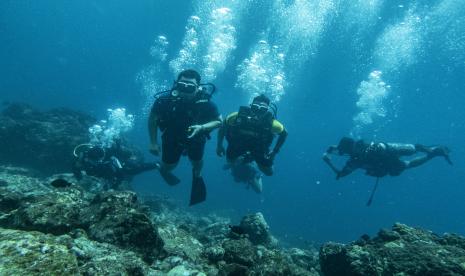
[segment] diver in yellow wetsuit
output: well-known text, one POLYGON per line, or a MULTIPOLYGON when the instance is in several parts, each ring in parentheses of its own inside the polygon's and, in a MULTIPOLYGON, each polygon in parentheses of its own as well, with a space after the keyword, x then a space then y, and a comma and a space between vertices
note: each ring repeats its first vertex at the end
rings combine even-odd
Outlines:
MULTIPOLYGON (((237 179, 241 178, 241 172, 251 172, 250 168, 243 170, 243 166, 248 166, 254 161, 262 173, 268 176, 273 175, 273 164, 275 156, 279 152, 287 137, 287 132, 282 123, 275 119, 276 115, 276 109, 272 106, 269 98, 264 95, 260 95, 254 98, 250 106, 244 106, 240 107, 239 111, 232 113, 228 116, 218 134, 217 153, 220 157, 226 154, 227 161, 232 170, 233 175, 237 179), (276 135, 278 139, 271 152, 270 148, 276 135), (223 141, 225 137, 228 143, 227 149, 224 148, 223 141)), ((242 175, 243 181, 249 183, 256 192, 260 193, 262 190, 261 175, 257 172, 254 176, 248 175, 242 175)))

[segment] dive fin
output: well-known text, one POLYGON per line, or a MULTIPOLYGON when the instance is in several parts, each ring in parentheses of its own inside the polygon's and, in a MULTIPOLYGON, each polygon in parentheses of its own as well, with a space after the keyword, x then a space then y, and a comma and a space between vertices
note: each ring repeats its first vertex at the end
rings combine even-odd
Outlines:
POLYGON ((160 170, 160 174, 165 181, 167 183, 172 186, 179 184, 181 182, 179 178, 172 173, 170 172, 160 170))
POLYGON ((202 202, 206 200, 206 196, 207 192, 206 190, 206 186, 202 177, 193 177, 192 184, 191 195, 190 202, 189 206, 191 206, 202 202))
POLYGON ((160 162, 156 162, 153 167, 153 169, 155 169, 159 171, 161 176, 164 180, 167 183, 172 186, 179 184, 181 182, 179 178, 177 177, 172 173, 168 171, 162 170, 162 166, 160 162))

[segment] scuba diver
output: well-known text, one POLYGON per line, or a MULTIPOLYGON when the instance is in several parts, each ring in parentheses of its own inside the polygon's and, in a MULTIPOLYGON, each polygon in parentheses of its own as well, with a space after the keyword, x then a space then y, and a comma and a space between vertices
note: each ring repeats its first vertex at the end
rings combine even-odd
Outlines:
POLYGON ((243 179, 243 181, 251 184, 252 188, 258 193, 262 192, 262 186, 261 175, 257 173, 253 174, 249 168, 244 169, 240 167, 250 163, 255 162, 261 172, 270 177, 273 173, 273 165, 274 159, 280 150, 286 139, 288 134, 284 127, 276 118, 276 106, 272 104, 269 98, 263 94, 254 98, 250 106, 241 106, 238 112, 231 113, 224 122, 223 126, 218 133, 217 150, 217 155, 221 157, 226 154, 227 162, 232 171, 233 176, 238 179, 243 179), (278 135, 278 139, 273 149, 270 152, 270 147, 276 135, 278 135), (226 138, 228 145, 226 151, 223 145, 224 138, 226 138), (245 175, 238 169, 247 172, 245 175))
POLYGON ((120 142, 116 142, 112 147, 106 148, 97 145, 87 144, 78 145, 73 152, 75 159, 73 166, 73 173, 77 180, 82 179, 83 171, 88 175, 102 178, 108 182, 106 189, 110 188, 117 189, 123 180, 129 180, 134 176, 143 172, 160 168, 158 163, 144 163, 141 156, 137 156, 134 151, 123 147, 120 142))
POLYGON ((343 177, 348 175, 357 169, 364 169, 367 175, 379 178, 387 175, 396 176, 400 175, 405 170, 420 166, 435 157, 440 156, 444 157, 447 162, 452 165, 449 155, 450 150, 444 146, 430 146, 407 144, 374 142, 366 143, 362 140, 355 140, 344 136, 337 145, 330 146, 323 156, 323 159, 336 174, 336 179, 343 177), (341 170, 337 169, 331 161, 329 155, 336 152, 340 155, 348 155, 349 159, 341 170), (404 156, 411 156, 418 153, 424 153, 423 155, 409 160, 400 160, 404 156))
POLYGON ((213 84, 200 84, 201 78, 199 73, 191 69, 180 72, 171 90, 161 92, 157 94, 149 116, 148 125, 150 140, 150 152, 157 156, 161 153, 162 159, 160 170, 161 176, 168 184, 173 185, 179 184, 180 180, 175 176, 171 172, 177 165, 182 155, 187 155, 192 165, 192 188, 190 206, 199 203, 206 199, 206 189, 204 181, 201 175, 201 171, 203 166, 203 160, 204 148, 210 132, 221 125, 222 119, 215 104, 211 101, 211 97, 214 92, 215 88, 213 84), (162 131, 161 138, 162 141, 161 150, 158 141, 158 129, 162 131), (212 91, 208 91, 208 87, 212 87, 212 91))

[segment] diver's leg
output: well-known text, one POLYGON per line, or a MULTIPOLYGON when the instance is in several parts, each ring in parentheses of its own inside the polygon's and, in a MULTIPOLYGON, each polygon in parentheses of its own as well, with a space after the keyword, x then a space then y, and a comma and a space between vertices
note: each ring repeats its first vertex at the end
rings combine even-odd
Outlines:
POLYGON ((393 152, 394 153, 399 156, 407 156, 414 155, 419 150, 415 147, 417 146, 412 144, 392 143, 387 143, 386 145, 388 146, 388 150, 393 152))
POLYGON ((179 144, 175 138, 176 137, 168 137, 162 134, 162 161, 160 165, 160 174, 165 181, 170 185, 177 185, 180 181, 176 176, 171 173, 177 166, 179 161, 182 154, 183 148, 179 144))
POLYGON ((193 177, 201 177, 201 173, 203 166, 203 159, 201 160, 190 160, 192 165, 193 171, 193 177))
POLYGON ((206 141, 203 139, 198 141, 194 140, 191 140, 187 146, 187 153, 190 161, 192 165, 193 173, 193 177, 197 178, 201 177, 201 173, 203 166, 203 157, 205 145, 206 141))
POLYGON ((412 160, 404 161, 406 166, 406 169, 409 169, 417 167, 424 164, 425 163, 431 159, 431 158, 433 158, 428 155, 424 155, 413 159, 412 160))
POLYGON ((256 193, 262 193, 263 189, 262 178, 260 174, 258 172, 253 178, 248 181, 249 184, 253 189, 256 193))
POLYGON ((414 146, 420 151, 425 152, 428 156, 430 158, 440 156, 444 157, 447 162, 451 165, 453 165, 453 164, 449 156, 450 150, 448 147, 439 145, 437 146, 426 146, 418 144, 414 146))
POLYGON ((162 136, 162 160, 160 170, 162 172, 171 172, 177 165, 183 152, 183 148, 180 144, 176 136, 174 135, 167 135, 165 132, 162 136))
POLYGON ((265 166, 258 164, 257 164, 259 169, 260 169, 261 172, 267 176, 272 176, 274 172, 273 167, 265 166))
POLYGON ((158 169, 161 166, 157 163, 139 163, 128 161, 124 163, 123 170, 124 175, 131 176, 133 176, 141 173, 146 171, 158 169))
POLYGON ((273 169, 273 160, 265 157, 267 156, 265 156, 266 153, 261 151, 257 152, 256 151, 252 151, 252 155, 260 171, 267 176, 269 176, 273 175, 274 170, 273 169))

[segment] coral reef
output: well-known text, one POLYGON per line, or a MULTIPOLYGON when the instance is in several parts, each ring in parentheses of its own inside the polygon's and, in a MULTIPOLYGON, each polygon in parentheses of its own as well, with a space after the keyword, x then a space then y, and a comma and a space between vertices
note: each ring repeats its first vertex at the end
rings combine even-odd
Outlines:
POLYGON ((73 159, 72 153, 75 146, 88 141, 88 129, 96 120, 85 114, 68 109, 62 108, 55 109, 45 112, 39 111, 26 104, 14 103, 5 107, 0 114, 0 127, 0 163, 26 167, 35 169, 41 173, 48 174, 63 172, 68 172, 73 159))
POLYGON ((315 250, 290 249, 280 248, 276 238, 270 233, 269 227, 261 213, 246 215, 238 225, 231 225, 229 219, 211 215, 195 215, 179 207, 168 199, 156 196, 139 198, 134 192, 96 189, 87 189, 92 186, 103 187, 100 179, 86 176, 78 182, 68 173, 40 179, 22 168, 0 166, 0 275, 42 274, 121 275, 334 275, 465 275, 465 238, 451 234, 440 236, 427 231, 396 223, 391 230, 381 230, 375 238, 363 236, 357 241, 346 245, 328 242, 322 246, 319 253, 315 250), (70 184, 56 187, 50 184, 58 178, 70 184))
POLYGON ((389 230, 381 230, 375 238, 371 239, 365 235, 359 240, 348 245, 333 243, 327 243, 320 250, 320 263, 322 272, 327 276, 336 275, 448 275, 465 275, 465 238, 456 235, 446 234, 442 237, 425 230, 410 227, 403 224, 397 223, 389 230))
POLYGON ((0 239, 0 274, 74 274, 93 275, 97 274, 140 275, 318 275, 317 251, 306 251, 297 249, 287 250, 278 248, 263 215, 259 213, 246 216, 237 227, 243 228, 241 234, 233 233, 229 220, 215 215, 201 216, 192 214, 161 197, 146 197, 141 199, 133 192, 96 189, 85 189, 92 186, 102 187, 101 179, 85 176, 79 182, 69 174, 61 174, 46 178, 33 177, 27 169, 0 166, 0 239), (60 186, 51 185, 57 179, 70 184, 60 186))

